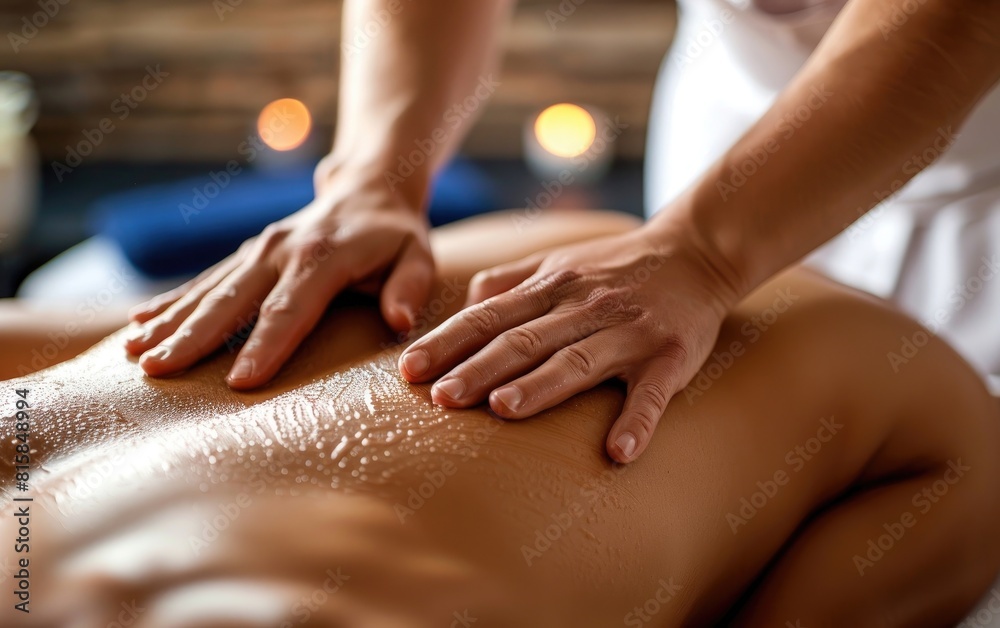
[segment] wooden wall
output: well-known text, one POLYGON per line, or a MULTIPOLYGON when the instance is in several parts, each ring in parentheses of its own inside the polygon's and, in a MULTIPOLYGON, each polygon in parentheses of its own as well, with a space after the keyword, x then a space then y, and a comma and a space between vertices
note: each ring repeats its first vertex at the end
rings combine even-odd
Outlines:
MULTIPOLYGON (((0 68, 25 71, 34 77, 43 103, 43 115, 35 132, 47 160, 65 157, 65 145, 83 139, 83 130, 96 128, 102 118, 111 117, 115 126, 89 159, 213 161, 229 159, 249 133, 262 105, 276 98, 290 96, 303 100, 314 113, 324 138, 331 132, 336 96, 336 72, 339 56, 340 0, 75 0, 4 0, 0 6, 0 68), (170 75, 123 120, 119 95, 141 84, 147 66, 157 66, 170 75), (34 37, 19 40, 24 18, 40 11, 39 1, 60 9, 34 37), (219 2, 239 4, 220 18, 216 8, 219 2)), ((669 0, 522 0, 506 39, 507 51, 501 86, 466 145, 466 153, 487 156, 519 155, 522 123, 531 113, 548 104, 566 100, 591 104, 622 117, 630 126, 619 142, 619 153, 631 156, 641 155, 653 80, 674 28, 674 6, 669 0), (559 11, 560 3, 576 10, 553 30, 545 12, 559 11)))

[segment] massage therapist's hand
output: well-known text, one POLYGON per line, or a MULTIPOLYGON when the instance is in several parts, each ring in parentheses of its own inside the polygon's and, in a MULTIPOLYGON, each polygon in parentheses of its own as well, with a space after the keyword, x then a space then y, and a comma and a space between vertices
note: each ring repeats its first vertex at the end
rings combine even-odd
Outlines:
POLYGON ((344 289, 361 283, 381 289, 381 313, 394 331, 407 332, 429 295, 435 270, 428 240, 428 224, 419 206, 390 191, 379 174, 368 177, 335 172, 322 177, 317 170, 317 198, 304 209, 268 227, 261 235, 245 242, 237 252, 184 285, 140 305, 130 311, 130 318, 138 324, 126 338, 126 350, 135 355, 142 354, 140 365, 149 376, 164 376, 186 369, 215 350, 257 317, 255 324, 226 379, 232 388, 251 389, 269 381, 318 321, 331 300, 344 289))
POLYGON ((478 273, 470 286, 468 307, 410 346, 401 356, 398 365, 404 377, 414 383, 441 377, 431 390, 434 402, 451 407, 470 407, 488 398, 491 409, 504 418, 526 418, 613 377, 627 382, 626 402, 607 439, 607 452, 618 462, 630 462, 644 451, 671 397, 694 377, 715 343, 723 317, 736 302, 735 291, 724 284, 707 259, 678 228, 667 231, 650 223, 629 233, 559 248, 478 273))

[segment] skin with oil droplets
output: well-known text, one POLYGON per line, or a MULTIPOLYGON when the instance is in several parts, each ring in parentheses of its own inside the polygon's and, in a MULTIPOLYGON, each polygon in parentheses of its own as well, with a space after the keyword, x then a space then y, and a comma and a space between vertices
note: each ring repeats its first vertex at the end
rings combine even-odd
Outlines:
MULTIPOLYGON (((671 404, 646 455, 628 467, 613 466, 604 453, 604 438, 623 401, 622 389, 608 383, 527 421, 501 422, 482 407, 457 411, 431 405, 428 386, 411 386, 394 367, 399 351, 371 306, 346 305, 329 314, 271 386, 255 393, 233 393, 220 384, 234 357, 224 353, 173 379, 150 379, 122 356, 119 333, 73 361, 7 385, 28 390, 32 425, 31 519, 32 615, 16 614, 6 602, 0 610, 0 624, 23 626, 106 626, 131 608, 139 626, 447 626, 471 616, 477 626, 707 625, 723 616, 814 511, 858 484, 893 473, 911 460, 957 455, 985 473, 995 464, 996 429, 977 403, 991 404, 970 372, 943 344, 933 342, 924 349, 931 358, 896 377, 879 362, 908 321, 804 271, 791 271, 760 289, 725 323, 719 350, 746 339, 740 330, 785 288, 800 296, 796 306, 690 404, 681 396, 671 404), (816 434, 819 417, 843 417, 845 436, 834 440, 735 535, 725 516, 784 464, 786 453, 816 434), (954 395, 914 395, 930 378, 954 395), (887 438, 898 426, 904 416, 911 436, 898 442, 887 438), (957 407, 955 423, 946 430, 937 418, 957 407), (851 321, 851 334, 838 334, 831 321, 851 321), (824 355, 803 376, 802 362, 814 355, 824 355)), ((13 423, 8 416, 0 427, 3 500, 0 565, 15 564, 13 511, 13 423)), ((997 554, 988 533, 1000 510, 981 507, 979 524, 962 527, 963 539, 982 548, 983 571, 991 569, 997 554)), ((906 578, 911 567, 888 560, 865 588, 876 597, 885 577, 906 578)), ((971 480, 962 485, 981 506, 996 487, 971 480)), ((831 575, 827 599, 854 592, 856 576, 839 582, 831 575)), ((827 552, 850 567, 854 538, 827 552)), ((958 490, 947 509, 965 504, 958 490)))

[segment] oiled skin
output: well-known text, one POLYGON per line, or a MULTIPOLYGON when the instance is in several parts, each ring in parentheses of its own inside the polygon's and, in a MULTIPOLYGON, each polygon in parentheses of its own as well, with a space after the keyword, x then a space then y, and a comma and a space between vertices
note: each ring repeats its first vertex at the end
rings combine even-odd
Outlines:
MULTIPOLYGON (((1000 433, 995 404, 966 364, 934 338, 895 373, 886 357, 920 327, 881 304, 797 269, 763 286, 728 318, 716 348, 720 356, 738 342, 745 352, 721 369, 702 369, 710 384, 690 389, 673 400, 646 455, 628 467, 614 468, 604 453, 604 437, 624 398, 618 386, 609 383, 528 421, 501 423, 482 408, 448 411, 428 403, 428 387, 406 385, 395 369, 395 342, 368 305, 335 307, 271 387, 253 394, 233 394, 221 382, 234 356, 226 351, 178 378, 154 381, 124 357, 118 333, 74 361, 8 384, 3 415, 10 417, 15 388, 30 390, 33 459, 48 470, 32 470, 32 615, 13 612, 11 593, 2 594, 0 624, 15 626, 106 626, 133 600, 142 609, 132 626, 447 626, 466 613, 482 626, 712 625, 738 604, 729 619, 744 625, 942 625, 958 620, 991 580, 1000 561, 994 532, 1000 522, 1000 433), (918 522, 860 577, 854 558, 908 510, 918 522), (940 479, 958 459, 968 471, 924 514, 911 498, 940 479), (790 479, 734 532, 732 515, 780 470, 790 479), (798 471, 788 454, 816 437, 824 421, 840 428, 798 471), (777 302, 792 303, 760 334, 746 332, 777 302), (230 514, 212 540, 204 529, 226 511, 230 514), (214 599, 221 616, 197 605, 200 593, 214 599), (341 589, 316 596, 338 574, 341 589), (660 595, 650 616, 635 611, 660 595), (242 592, 213 595, 222 585, 242 592)), ((572 229, 544 217, 518 235, 499 217, 440 231, 435 242, 442 275, 463 284, 473 270, 531 250, 628 225, 604 214, 579 214, 572 229)), ((14 567, 12 502, 13 421, 3 419, 0 471, 5 492, 0 551, 14 567)), ((442 316, 460 306, 446 282, 437 291, 442 316)))

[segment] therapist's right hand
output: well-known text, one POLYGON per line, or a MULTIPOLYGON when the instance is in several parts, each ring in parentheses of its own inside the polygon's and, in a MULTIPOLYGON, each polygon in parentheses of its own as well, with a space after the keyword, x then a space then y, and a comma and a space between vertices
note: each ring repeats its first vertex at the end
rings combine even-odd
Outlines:
POLYGON ((149 376, 167 376, 188 368, 223 345, 251 321, 257 320, 225 380, 235 389, 252 389, 268 382, 317 323, 332 299, 343 290, 360 284, 379 287, 381 312, 388 324, 397 332, 408 332, 428 299, 435 271, 428 238, 428 223, 420 205, 389 189, 380 173, 365 177, 336 171, 317 177, 317 198, 302 210, 267 227, 262 234, 244 243, 234 254, 187 283, 139 305, 129 313, 134 325, 124 342, 127 352, 141 356, 139 363, 149 376))

